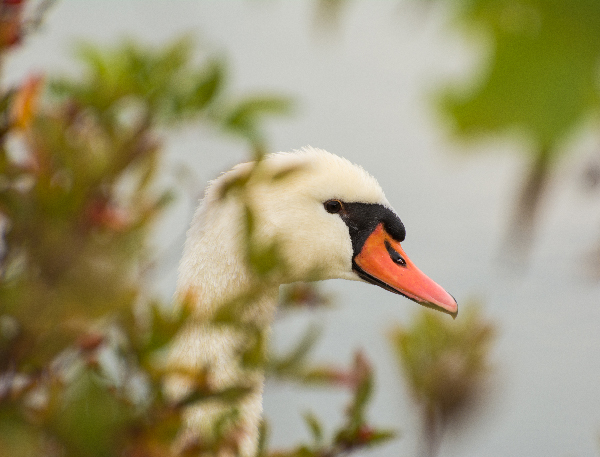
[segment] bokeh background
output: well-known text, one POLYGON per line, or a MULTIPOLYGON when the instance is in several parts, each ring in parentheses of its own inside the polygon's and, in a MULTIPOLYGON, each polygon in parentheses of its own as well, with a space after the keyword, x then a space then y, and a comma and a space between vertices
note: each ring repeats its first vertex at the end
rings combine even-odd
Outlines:
MULTIPOLYGON (((592 456, 600 453, 600 330, 600 282, 595 263, 600 232, 600 188, 596 185, 600 145, 597 112, 590 108, 560 136, 547 181, 535 207, 535 224, 524 229, 514 222, 538 144, 518 125, 461 135, 460 124, 443 107, 443 94, 452 86, 466 93, 484 79, 495 39, 460 19, 461 2, 410 1, 349 1, 334 5, 329 21, 324 19, 321 3, 293 1, 96 1, 62 0, 51 9, 40 31, 4 62, 5 81, 13 83, 31 73, 78 74, 72 55, 73 44, 80 40, 110 46, 125 37, 157 46, 188 32, 202 49, 216 50, 227 57, 228 81, 233 92, 278 93, 294 99, 292 112, 267 123, 267 144, 270 151, 287 151, 310 145, 344 156, 374 174, 407 228, 406 250, 416 264, 455 296, 459 303, 479 301, 484 315, 496 325, 497 336, 491 356, 494 368, 476 408, 460 429, 451 429, 441 444, 440 456, 592 456)), ((416 454, 421 438, 419 412, 405 386, 386 335, 395 322, 409 322, 417 305, 403 298, 358 282, 330 281, 321 287, 332 295, 337 307, 304 314, 276 323, 273 337, 282 348, 302 334, 307 324, 316 320, 324 326, 315 359, 350 361, 355 349, 361 346, 376 366, 377 386, 369 414, 375 423, 400 430, 400 438, 368 453, 373 456, 410 456, 416 454)), ((207 181, 233 165, 250 157, 245 143, 193 126, 167 134, 167 154, 160 168, 164 180, 179 189, 178 199, 161 221, 154 238, 159 252, 166 252, 151 281, 165 298, 173 293, 183 237, 197 199, 207 181), (189 170, 182 186, 180 168, 189 170)), ((341 392, 304 389, 268 382, 265 391, 265 414, 272 425, 272 443, 284 446, 306 438, 301 411, 312 410, 327 423, 336 421, 348 398, 341 392)), ((540 2, 514 2, 516 20, 507 24, 535 34, 536 21, 545 21, 526 5, 540 2)), ((595 52, 595 96, 600 88, 600 53, 595 52)), ((560 42, 567 48, 577 40, 567 32, 560 42)), ((574 60, 588 56, 573 45, 574 60)), ((577 83, 568 78, 561 81, 566 91, 577 83)), ((588 8, 586 1, 571 8, 588 8)), ((556 145, 549 140, 540 149, 556 145)), ((541 47, 539 58, 547 57, 541 47)))

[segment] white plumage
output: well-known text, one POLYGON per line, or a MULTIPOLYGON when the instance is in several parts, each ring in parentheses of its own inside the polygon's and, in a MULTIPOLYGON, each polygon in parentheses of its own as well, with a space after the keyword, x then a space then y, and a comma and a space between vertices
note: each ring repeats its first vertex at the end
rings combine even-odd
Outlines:
MULTIPOLYGON (((360 280, 355 262, 357 242, 351 236, 354 218, 363 222, 368 215, 346 211, 346 202, 369 204, 362 206, 395 215, 376 180, 363 169, 342 158, 319 149, 306 148, 295 152, 269 154, 258 164, 248 163, 240 164, 210 183, 188 231, 183 257, 180 264, 176 295, 177 301, 188 300, 192 305, 194 318, 175 340, 169 362, 172 368, 194 374, 208 366, 215 386, 221 388, 233 385, 241 380, 252 383, 257 389, 239 405, 239 443, 243 455, 251 455, 255 447, 261 412, 263 374, 255 370, 241 369, 235 358, 239 340, 234 331, 207 326, 206 322, 220 305, 252 289, 258 280, 246 263, 245 204, 250 208, 255 219, 254 244, 265 246, 277 241, 286 272, 274 274, 253 302, 244 309, 242 319, 265 328, 270 325, 277 301, 278 288, 281 283, 313 279, 338 278, 360 280), (329 213, 323 203, 332 200, 340 201, 344 210, 337 214, 329 213)), ((187 430, 182 437, 183 441, 194 435, 210 436, 215 416, 223 411, 224 406, 215 403, 191 408, 186 417, 187 430)), ((166 387, 172 397, 182 396, 190 386, 189 378, 182 374, 171 379, 166 387)), ((441 304, 430 298, 419 300, 455 314, 455 307, 444 296, 441 304)), ((392 289, 415 299, 413 291, 405 292, 394 285, 392 289)), ((386 257, 385 251, 376 255, 386 257)))

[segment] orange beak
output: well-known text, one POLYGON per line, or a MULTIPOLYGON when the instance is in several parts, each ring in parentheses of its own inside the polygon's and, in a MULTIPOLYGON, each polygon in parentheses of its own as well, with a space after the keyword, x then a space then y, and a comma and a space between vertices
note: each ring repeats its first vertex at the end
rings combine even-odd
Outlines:
POLYGON ((393 292, 403 295, 422 305, 443 311, 455 317, 458 312, 458 305, 454 298, 441 287, 418 269, 406 255, 399 242, 395 240, 385 231, 383 224, 379 224, 366 240, 359 254, 355 256, 354 262, 361 271, 356 271, 362 278, 393 292))

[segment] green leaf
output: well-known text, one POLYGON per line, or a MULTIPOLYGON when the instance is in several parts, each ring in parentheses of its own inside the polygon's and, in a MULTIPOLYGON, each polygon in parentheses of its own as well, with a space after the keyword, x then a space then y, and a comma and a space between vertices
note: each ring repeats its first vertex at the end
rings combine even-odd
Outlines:
POLYGON ((133 412, 126 404, 115 397, 115 393, 109 389, 97 375, 90 370, 84 370, 81 376, 63 392, 55 392, 56 397, 53 405, 50 427, 69 451, 68 455, 79 456, 101 457, 111 454, 111 450, 121 439, 125 430, 125 426, 130 422, 133 412))
POLYGON ((482 133, 495 133, 513 130, 526 133, 539 148, 552 148, 592 112, 597 112, 600 106, 598 65, 600 61, 600 3, 596 0, 474 0, 464 3, 459 16, 467 28, 487 36, 487 63, 478 80, 467 90, 447 90, 442 99, 442 108, 452 116, 458 135, 473 136, 482 133))
POLYGON ((352 372, 355 384, 353 401, 348 408, 348 427, 352 430, 357 430, 365 421, 365 411, 372 394, 374 381, 372 369, 368 360, 362 352, 357 352, 355 355, 353 370, 352 372))
POLYGON ((213 60, 201 71, 196 80, 189 95, 188 104, 197 110, 203 109, 212 101, 216 98, 223 88, 224 82, 224 75, 225 71, 223 62, 219 60, 213 60))
POLYGON ((198 389, 194 390, 177 403, 178 408, 197 404, 204 401, 216 399, 232 405, 237 404, 256 389, 255 386, 243 386, 234 386, 218 390, 198 389))
POLYGON ((383 444, 389 441, 398 437, 398 432, 391 430, 374 430, 368 439, 368 445, 371 446, 383 444))
MULTIPOLYGON (((167 314, 160 309, 160 304, 156 302, 150 304, 150 329, 142 347, 139 350, 148 355, 154 351, 158 350, 169 344, 177 333, 189 318, 191 313, 188 307, 182 307, 181 311, 175 316, 171 313, 167 314)), ((140 331, 135 327, 131 327, 130 332, 140 331)))
POLYGON ((10 406, 5 403, 0 408, 0 456, 5 457, 28 457, 36 455, 41 455, 42 432, 39 428, 25 420, 16 407, 10 406))
POLYGON ((262 420, 259 427, 259 436, 257 450, 255 457, 267 457, 268 454, 267 449, 268 436, 269 430, 267 422, 264 420, 262 420))
POLYGON ((243 352, 242 357, 242 366, 249 368, 257 368, 262 369, 266 362, 266 337, 265 330, 261 328, 254 328, 250 326, 246 326, 246 333, 248 337, 248 345, 243 352))
POLYGON ((323 441, 323 428, 318 418, 312 413, 308 412, 303 415, 304 420, 308 427, 310 431, 313 438, 314 444, 317 447, 321 445, 323 441))
POLYGON ((265 116, 270 115, 280 116, 291 113, 292 103, 290 98, 278 96, 254 96, 242 100, 236 103, 224 116, 224 124, 226 128, 242 135, 254 143, 260 143, 262 139, 258 126, 265 116))

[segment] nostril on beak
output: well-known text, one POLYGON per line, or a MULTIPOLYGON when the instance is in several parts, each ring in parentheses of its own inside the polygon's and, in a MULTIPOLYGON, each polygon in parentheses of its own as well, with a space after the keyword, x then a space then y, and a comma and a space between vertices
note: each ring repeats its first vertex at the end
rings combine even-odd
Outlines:
POLYGON ((406 266, 406 262, 404 258, 396 251, 393 248, 387 240, 385 240, 384 244, 393 262, 401 266, 406 266))

